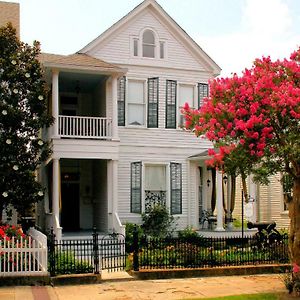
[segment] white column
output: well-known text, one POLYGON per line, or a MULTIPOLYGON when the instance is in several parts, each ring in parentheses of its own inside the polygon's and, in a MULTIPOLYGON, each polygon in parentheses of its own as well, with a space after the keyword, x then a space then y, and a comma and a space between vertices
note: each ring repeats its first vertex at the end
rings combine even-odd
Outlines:
POLYGON ((107 188, 108 194, 107 192, 108 210, 108 228, 109 232, 114 230, 118 232, 119 228, 115 214, 116 212, 117 214, 118 194, 118 161, 116 160, 111 160, 107 162, 107 188))
POLYGON ((117 104, 118 106, 117 99, 117 88, 118 90, 117 81, 118 77, 115 75, 113 76, 112 77, 112 87, 111 85, 112 91, 112 138, 113 140, 117 140, 119 139, 118 132, 118 109, 117 104))
POLYGON ((59 71, 54 69, 53 71, 52 69, 52 114, 55 119, 53 125, 53 138, 57 138, 58 136, 58 126, 59 106, 59 71))
POLYGON ((56 239, 60 240, 61 238, 61 230, 59 218, 59 211, 60 191, 60 174, 59 159, 55 158, 53 160, 53 165, 52 192, 52 206, 53 222, 53 226, 54 232, 56 236, 56 239))
POLYGON ((252 207, 252 215, 249 219, 249 221, 254 222, 258 221, 257 220, 256 208, 257 194, 257 186, 255 182, 253 180, 253 176, 252 173, 249 177, 249 203, 251 203, 252 207))
POLYGON ((223 231, 225 230, 223 224, 223 210, 222 191, 222 174, 220 171, 216 171, 216 202, 217 220, 217 226, 215 230, 216 231, 223 231))

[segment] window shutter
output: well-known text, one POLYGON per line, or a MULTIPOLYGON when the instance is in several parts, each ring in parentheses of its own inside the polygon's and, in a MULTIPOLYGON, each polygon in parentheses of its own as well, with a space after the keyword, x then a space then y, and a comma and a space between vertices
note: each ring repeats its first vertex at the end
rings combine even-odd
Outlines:
POLYGON ((117 95, 118 103, 118 125, 121 126, 125 126, 125 104, 126 86, 126 78, 125 76, 118 78, 118 91, 117 95))
POLYGON ((203 104, 203 99, 206 97, 208 97, 208 84, 204 83, 198 83, 198 108, 200 108, 203 104))
POLYGON ((182 164, 178 163, 171 163, 170 166, 170 180, 171 200, 171 214, 181 214, 182 212, 182 164))
POLYGON ((177 83, 176 81, 168 80, 166 82, 166 128, 176 128, 176 107, 177 89, 177 83))
POLYGON ((159 91, 159 78, 149 78, 148 81, 148 128, 157 128, 158 126, 158 111, 159 91))
POLYGON ((131 209, 131 213, 141 213, 141 193, 142 173, 142 163, 140 162, 134 162, 132 163, 131 164, 131 209))

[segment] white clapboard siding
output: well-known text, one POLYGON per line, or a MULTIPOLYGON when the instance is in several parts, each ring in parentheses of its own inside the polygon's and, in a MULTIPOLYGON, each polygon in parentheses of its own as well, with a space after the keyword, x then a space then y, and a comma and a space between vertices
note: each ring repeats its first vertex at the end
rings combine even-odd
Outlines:
POLYGON ((166 53, 167 57, 162 60, 151 60, 151 65, 159 67, 160 66, 179 69, 204 70, 204 68, 191 53, 185 45, 178 40, 158 18, 148 8, 146 11, 139 15, 124 26, 120 30, 98 46, 89 53, 91 55, 109 62, 120 64, 145 65, 149 65, 149 59, 132 57, 131 49, 132 37, 139 37, 141 31, 145 28, 151 28, 157 33, 159 40, 165 41, 166 53))
POLYGON ((47 256, 47 238, 41 233, 36 230, 31 229, 31 234, 34 235, 27 238, 22 238, 18 239, 18 240, 14 237, 9 240, 0 240, 0 276, 17 276, 24 275, 22 276, 33 275, 47 275, 47 265, 48 261, 47 256))

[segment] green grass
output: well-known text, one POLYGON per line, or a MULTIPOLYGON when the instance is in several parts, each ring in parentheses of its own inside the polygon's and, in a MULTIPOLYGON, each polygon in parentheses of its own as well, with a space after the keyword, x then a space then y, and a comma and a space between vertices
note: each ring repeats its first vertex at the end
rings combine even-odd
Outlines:
MULTIPOLYGON (((208 298, 204 298, 206 300, 276 300, 281 299, 275 294, 253 294, 249 295, 242 295, 230 296, 222 297, 208 298)), ((192 300, 203 300, 203 298, 196 298, 192 300)))

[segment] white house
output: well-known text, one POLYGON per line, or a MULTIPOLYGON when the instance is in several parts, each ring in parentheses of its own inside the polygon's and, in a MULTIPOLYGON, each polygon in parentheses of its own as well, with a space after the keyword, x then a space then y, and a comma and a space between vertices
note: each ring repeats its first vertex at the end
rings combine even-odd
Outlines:
MULTIPOLYGON (((43 138, 51 141, 52 155, 40 169, 37 175, 47 188, 45 201, 37 206, 37 224, 44 228, 53 227, 59 240, 66 231, 76 232, 96 228, 103 232, 115 231, 122 232, 125 222, 139 223, 143 212, 156 203, 166 205, 171 213, 178 218, 178 229, 190 226, 200 230, 204 228, 220 232, 224 231, 225 220, 224 208, 230 210, 229 196, 231 185, 222 174, 206 167, 207 149, 212 147, 210 142, 195 138, 194 134, 182 129, 183 119, 180 110, 185 102, 196 108, 200 106, 204 97, 208 95, 208 80, 219 75, 221 69, 164 10, 155 0, 146 0, 77 53, 69 56, 49 54, 42 54, 40 59, 45 69, 46 80, 50 88, 49 99, 49 111, 56 119, 51 129, 43 132, 43 138), (206 211, 209 219, 204 218, 206 211)), ((273 203, 280 200, 256 186, 249 178, 248 182, 250 198, 255 200, 245 208, 249 220, 269 221, 274 215, 275 209, 270 216, 266 196, 273 203)), ((234 216, 240 217, 240 205, 237 200, 234 216)), ((283 220, 287 219, 285 211, 283 220)))

